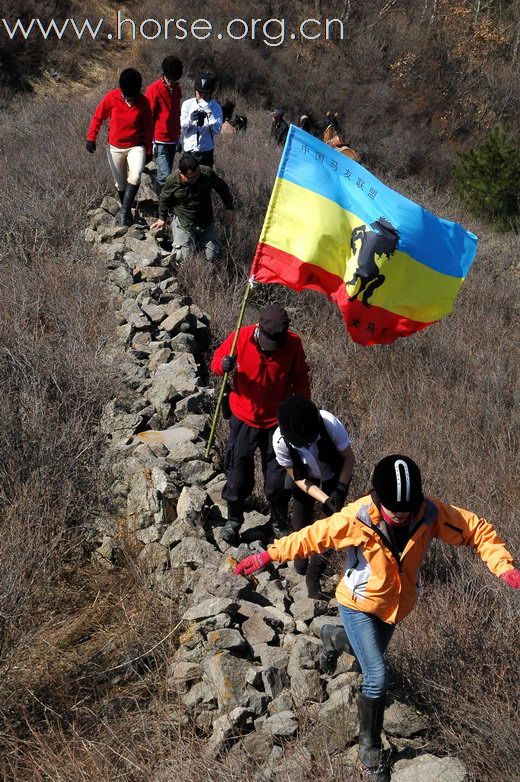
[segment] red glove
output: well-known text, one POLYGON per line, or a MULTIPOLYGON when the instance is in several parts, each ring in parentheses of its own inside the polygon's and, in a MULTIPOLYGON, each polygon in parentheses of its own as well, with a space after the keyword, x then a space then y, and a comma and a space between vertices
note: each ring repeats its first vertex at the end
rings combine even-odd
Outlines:
POLYGON ((509 586, 516 589, 520 589, 520 569, 511 569, 500 576, 501 579, 509 586))
POLYGON ((234 573, 236 575, 242 574, 246 576, 251 574, 261 569, 267 565, 272 561, 271 555, 266 551, 262 551, 262 552, 245 557, 236 567, 234 573))

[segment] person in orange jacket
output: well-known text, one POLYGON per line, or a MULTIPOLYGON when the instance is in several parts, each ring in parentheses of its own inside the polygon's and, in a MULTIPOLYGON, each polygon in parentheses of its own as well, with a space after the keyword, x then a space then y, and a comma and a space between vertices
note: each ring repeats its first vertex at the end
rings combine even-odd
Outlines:
POLYGON ((520 571, 514 568, 513 559, 492 525, 470 511, 424 496, 420 469, 411 458, 398 454, 384 457, 375 467, 372 479, 373 491, 329 517, 273 542, 266 551, 246 557, 236 568, 235 573, 249 575, 272 561, 284 562, 329 549, 348 549, 344 574, 337 587, 336 594, 344 630, 326 624, 322 630, 325 658, 329 665, 342 650, 350 649, 356 657, 363 675, 362 689, 358 700, 359 730, 359 756, 367 778, 373 782, 387 782, 390 777, 383 761, 381 739, 388 675, 385 652, 396 625, 412 610, 417 600, 418 573, 431 540, 436 538, 452 545, 465 545, 473 548, 490 570, 512 588, 520 589, 520 571))

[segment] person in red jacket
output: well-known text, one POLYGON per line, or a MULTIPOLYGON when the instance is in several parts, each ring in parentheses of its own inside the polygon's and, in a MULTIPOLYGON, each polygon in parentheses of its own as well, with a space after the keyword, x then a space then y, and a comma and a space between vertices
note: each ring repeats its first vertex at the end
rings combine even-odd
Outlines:
POLYGON ((240 328, 235 355, 230 355, 234 334, 230 334, 214 354, 210 368, 217 376, 234 370, 232 388, 229 399, 231 411, 229 435, 226 448, 227 481, 221 495, 228 503, 228 520, 221 530, 221 537, 231 545, 238 545, 240 527, 243 523, 245 502, 254 488, 254 457, 256 449, 260 449, 264 479, 264 491, 270 506, 270 518, 274 536, 279 538, 288 532, 288 505, 290 493, 285 487, 285 469, 277 462, 273 447, 273 434, 277 426, 277 410, 282 401, 293 394, 310 397, 310 384, 309 369, 300 338, 289 329, 289 318, 285 309, 277 304, 266 306, 261 310, 258 323, 240 328))
POLYGON ((141 94, 142 80, 141 74, 132 67, 122 71, 119 81, 119 87, 106 94, 99 104, 92 118, 87 136, 86 147, 88 152, 93 153, 96 149, 96 140, 104 120, 109 121, 107 156, 121 202, 121 208, 116 215, 116 223, 121 226, 132 224, 131 209, 139 187, 141 175, 145 164, 152 160, 152 134, 153 130, 151 109, 147 98, 141 94))
POLYGON ((182 96, 178 80, 182 77, 183 67, 182 63, 175 55, 164 58, 161 65, 162 73, 161 78, 149 85, 145 94, 150 104, 153 121, 153 141, 155 158, 157 167, 156 188, 157 195, 159 195, 167 177, 172 173, 174 159, 180 139, 180 105, 182 96))

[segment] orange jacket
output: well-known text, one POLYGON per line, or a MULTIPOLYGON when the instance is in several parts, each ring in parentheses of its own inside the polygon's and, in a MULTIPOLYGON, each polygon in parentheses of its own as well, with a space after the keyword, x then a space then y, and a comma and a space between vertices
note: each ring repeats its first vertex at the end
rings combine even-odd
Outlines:
POLYGON ((283 562, 329 549, 348 549, 345 571, 336 588, 336 598, 341 605, 376 615, 384 621, 393 624, 402 620, 414 607, 419 590, 418 573, 431 540, 437 538, 452 545, 466 545, 474 548, 491 572, 498 576, 513 568, 513 560, 492 525, 469 511, 446 504, 436 499, 426 498, 421 519, 412 525, 412 534, 400 558, 396 558, 389 545, 381 538, 385 524, 370 494, 346 506, 338 513, 290 535, 276 541, 267 548, 273 560, 283 562))

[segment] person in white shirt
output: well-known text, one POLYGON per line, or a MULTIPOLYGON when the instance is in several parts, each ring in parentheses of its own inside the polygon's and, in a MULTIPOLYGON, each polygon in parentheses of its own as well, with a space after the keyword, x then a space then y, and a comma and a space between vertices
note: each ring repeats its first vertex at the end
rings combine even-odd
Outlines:
MULTIPOLYGON (((293 530, 297 531, 313 523, 315 500, 322 504, 321 519, 341 510, 345 502, 355 462, 348 432, 340 421, 326 410, 319 410, 309 398, 298 396, 292 396, 283 401, 278 410, 278 427, 273 434, 273 447, 277 462, 286 469, 291 483, 293 502, 291 525, 293 530)), ((302 574, 306 573, 308 596, 314 599, 329 599, 321 590, 320 579, 328 561, 321 555, 312 555, 308 560, 295 558, 295 569, 302 574)))
POLYGON ((221 132, 223 123, 223 115, 221 106, 216 100, 212 99, 216 84, 216 77, 208 72, 197 77, 194 84, 195 96, 183 102, 181 109, 181 126, 183 150, 193 155, 201 165, 214 166, 214 137, 221 132))

